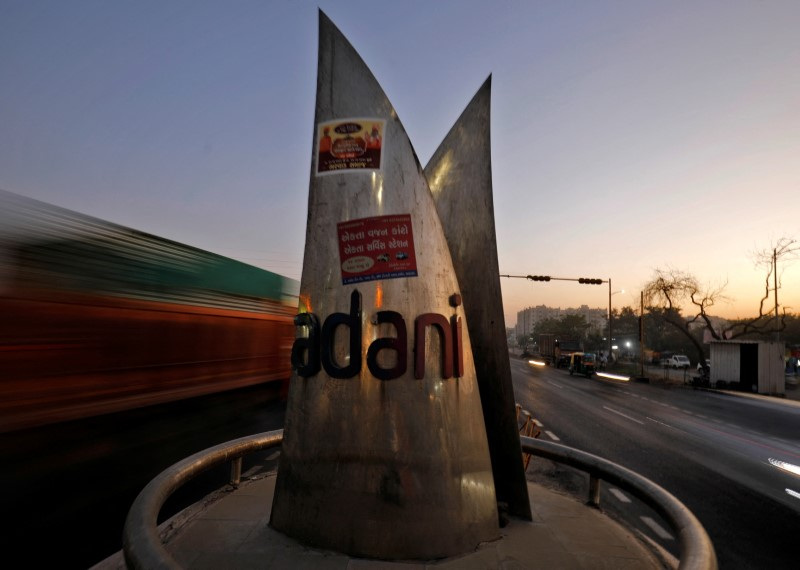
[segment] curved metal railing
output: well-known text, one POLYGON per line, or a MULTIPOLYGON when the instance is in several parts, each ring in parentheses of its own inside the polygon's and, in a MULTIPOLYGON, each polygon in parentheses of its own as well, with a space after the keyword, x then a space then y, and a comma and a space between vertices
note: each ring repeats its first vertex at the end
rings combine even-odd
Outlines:
POLYGON ((123 551, 128 568, 151 570, 162 569, 177 569, 181 567, 163 546, 159 537, 157 527, 157 517, 164 503, 171 494, 196 475, 212 467, 229 461, 233 463, 232 472, 239 472, 241 457, 265 449, 279 445, 283 439, 283 430, 275 430, 229 441, 199 452, 175 464, 163 471, 139 493, 127 515, 123 532, 123 551))
POLYGON ((677 533, 680 547, 679 569, 713 570, 717 568, 716 555, 711 541, 702 525, 692 512, 670 493, 652 481, 624 467, 595 455, 562 445, 522 436, 520 439, 523 452, 546 458, 587 472, 590 476, 589 504, 599 506, 600 480, 604 480, 626 490, 653 509, 669 523, 677 533))
MULTIPOLYGON (((134 569, 176 569, 181 567, 160 542, 157 527, 157 517, 167 498, 176 490, 199 473, 222 463, 231 461, 233 483, 237 483, 242 456, 279 445, 283 439, 283 430, 276 430, 233 440, 199 452, 173 465, 154 478, 137 496, 127 516, 123 533, 123 550, 127 566, 134 569)), ((619 465, 588 453, 557 444, 521 436, 521 451, 569 465, 590 474, 590 504, 599 504, 599 480, 602 479, 628 491, 651 507, 670 523, 677 532, 681 555, 679 569, 713 570, 717 568, 716 556, 711 542, 705 530, 693 514, 671 494, 648 479, 619 465)))

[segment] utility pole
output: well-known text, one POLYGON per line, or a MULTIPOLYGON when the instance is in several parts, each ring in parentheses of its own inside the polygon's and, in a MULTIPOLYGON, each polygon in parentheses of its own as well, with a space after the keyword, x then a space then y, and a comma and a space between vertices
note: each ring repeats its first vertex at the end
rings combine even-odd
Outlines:
POLYGON ((608 318, 608 362, 611 363, 611 358, 613 345, 612 338, 612 291, 611 278, 608 278, 609 303, 608 318))
MULTIPOLYGON (((773 248, 773 270, 774 288, 775 310, 776 327, 779 326, 779 317, 778 296, 777 273, 777 248, 773 248)), ((776 341, 780 341, 780 332, 776 331, 775 337, 776 341)))
POLYGON ((644 294, 642 290, 640 293, 640 307, 639 328, 640 350, 640 367, 641 369, 640 378, 644 378, 644 348, 645 344, 644 329, 644 321, 643 298, 644 294))

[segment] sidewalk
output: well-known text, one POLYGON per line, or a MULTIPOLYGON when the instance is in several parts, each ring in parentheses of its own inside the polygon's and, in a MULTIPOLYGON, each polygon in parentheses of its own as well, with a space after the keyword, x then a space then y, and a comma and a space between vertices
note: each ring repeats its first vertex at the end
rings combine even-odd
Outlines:
MULTIPOLYGON (((760 398, 766 398, 770 400, 800 402, 800 376, 792 376, 786 375, 785 380, 784 395, 776 395, 758 394, 730 389, 711 387, 696 387, 699 389, 713 391, 738 396, 760 398)), ((671 386, 692 388, 691 380, 696 374, 691 371, 686 372, 686 377, 689 383, 685 382, 684 377, 684 372, 680 370, 665 369, 665 368, 647 365, 645 368, 645 374, 649 379, 650 383, 671 386)))
MULTIPOLYGON (((337 553, 306 547, 271 529, 268 525, 275 483, 275 472, 242 483, 238 489, 225 493, 219 492, 216 498, 194 506, 161 526, 166 548, 183 568, 206 569, 219 568, 244 570, 257 568, 355 570, 369 569, 404 570, 435 568, 477 570, 507 568, 512 569, 648 569, 668 567, 634 535, 598 510, 567 496, 532 483, 528 485, 534 522, 514 520, 499 531, 500 539, 479 546, 474 552, 454 558, 425 562, 392 562, 358 559, 337 553)), ((99 564, 95 569, 124 568, 120 554, 99 564)))

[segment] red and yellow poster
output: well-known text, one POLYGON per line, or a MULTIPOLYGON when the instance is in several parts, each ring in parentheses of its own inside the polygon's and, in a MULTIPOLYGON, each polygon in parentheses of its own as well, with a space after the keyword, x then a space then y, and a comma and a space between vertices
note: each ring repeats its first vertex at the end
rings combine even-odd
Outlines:
POLYGON ((410 214, 402 214, 367 218, 338 223, 337 228, 342 277, 342 283, 346 284, 377 280, 417 276, 417 270, 411 220, 410 214))
POLYGON ((381 166, 382 149, 384 145, 385 119, 356 118, 324 122, 318 125, 317 140, 318 157, 317 164, 317 175, 353 170, 379 170, 381 166))

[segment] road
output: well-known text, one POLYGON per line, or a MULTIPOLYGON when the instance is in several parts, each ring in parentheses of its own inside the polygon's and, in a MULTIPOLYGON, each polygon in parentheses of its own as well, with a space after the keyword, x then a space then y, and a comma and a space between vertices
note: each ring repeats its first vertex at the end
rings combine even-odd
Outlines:
MULTIPOLYGON (((722 569, 755 568, 796 568, 798 564, 796 542, 800 533, 800 466, 800 442, 800 409, 796 402, 739 396, 675 386, 571 376, 565 370, 532 366, 524 360, 511 358, 516 400, 541 423, 541 438, 593 453, 636 471, 671 492, 695 514, 711 536, 722 569)), ((676 556, 676 540, 666 523, 645 507, 618 490, 603 486, 601 508, 637 527, 676 556)), ((588 488, 583 475, 536 458, 529 468, 529 478, 545 478, 547 483, 587 498, 588 488)))
MULTIPOLYGON (((0 434, 0 478, 3 484, 0 507, 4 517, 4 530, 0 535, 0 546, 7 560, 17 560, 19 566, 39 568, 86 569, 120 550, 124 520, 137 494, 162 470, 194 453, 232 439, 283 427, 285 404, 279 400, 279 383, 274 383, 171 403, 33 429, 0 434)), ((200 475, 170 497, 161 512, 161 521, 222 486, 228 479, 228 466, 220 466, 200 475)), ((262 459, 254 454, 244 459, 243 472, 262 459)))

